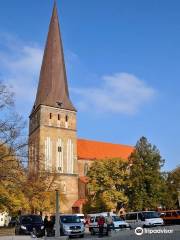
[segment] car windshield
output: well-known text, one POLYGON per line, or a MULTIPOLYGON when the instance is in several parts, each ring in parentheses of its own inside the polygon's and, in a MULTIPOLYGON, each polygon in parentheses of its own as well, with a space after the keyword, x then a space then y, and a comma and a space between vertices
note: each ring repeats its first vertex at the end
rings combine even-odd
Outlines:
POLYGON ((81 223, 80 217, 78 216, 60 216, 61 222, 64 223, 81 223))
POLYGON ((114 222, 118 221, 122 221, 122 219, 118 216, 112 216, 112 218, 114 222))
POLYGON ((158 218, 160 217, 158 212, 143 212, 143 215, 145 219, 158 218))
POLYGON ((31 215, 29 216, 22 216, 21 219, 21 223, 24 224, 38 223, 42 223, 42 219, 41 216, 31 215))

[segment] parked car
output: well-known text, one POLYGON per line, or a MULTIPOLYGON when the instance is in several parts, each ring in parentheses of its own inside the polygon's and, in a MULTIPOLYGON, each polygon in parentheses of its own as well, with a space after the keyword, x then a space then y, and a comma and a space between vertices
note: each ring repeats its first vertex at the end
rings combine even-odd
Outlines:
POLYGON ((78 214, 74 214, 79 217, 80 217, 81 221, 81 222, 85 224, 86 221, 85 218, 84 214, 76 213, 78 214))
POLYGON ((164 223, 162 218, 160 218, 160 216, 158 212, 154 211, 144 211, 140 212, 130 212, 126 214, 126 222, 129 223, 129 224, 131 228, 135 228, 140 226, 141 227, 149 227, 163 225, 164 223))
POLYGON ((116 215, 115 215, 113 216, 112 217, 112 224, 111 228, 115 230, 117 230, 125 228, 130 228, 130 227, 129 223, 128 223, 122 219, 120 219, 122 218, 116 215))
MULTIPOLYGON (((101 215, 97 214, 91 214, 90 220, 89 223, 89 230, 91 234, 92 235, 99 234, 99 230, 98 221, 101 215)), ((103 230, 103 235, 108 235, 107 225, 105 222, 103 230)))
POLYGON ((15 228, 15 235, 30 235, 32 233, 38 237, 43 237, 45 235, 45 231, 43 222, 41 216, 37 215, 22 215, 21 217, 20 215, 16 223, 15 228))
POLYGON ((180 224, 180 210, 166 210, 168 211, 164 211, 160 212, 160 216, 163 220, 165 224, 180 224))
POLYGON ((84 237, 84 235, 85 229, 84 224, 81 220, 79 216, 71 214, 66 214, 68 215, 60 215, 60 231, 61 235, 71 236, 75 236, 84 237))

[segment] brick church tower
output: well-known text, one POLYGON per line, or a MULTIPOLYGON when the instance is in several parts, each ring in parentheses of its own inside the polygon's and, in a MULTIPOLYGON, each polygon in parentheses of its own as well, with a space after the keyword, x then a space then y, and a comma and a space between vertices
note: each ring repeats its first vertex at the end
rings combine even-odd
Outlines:
POLYGON ((78 198, 78 177, 77 154, 76 118, 76 111, 70 99, 69 94, 65 66, 62 42, 60 31, 56 4, 55 3, 53 10, 47 39, 41 68, 38 87, 35 102, 30 116, 29 133, 29 173, 38 173, 39 171, 56 172, 57 176, 56 188, 59 188, 61 193, 63 191, 65 201, 60 203, 61 208, 61 212, 72 212, 72 205, 78 198))

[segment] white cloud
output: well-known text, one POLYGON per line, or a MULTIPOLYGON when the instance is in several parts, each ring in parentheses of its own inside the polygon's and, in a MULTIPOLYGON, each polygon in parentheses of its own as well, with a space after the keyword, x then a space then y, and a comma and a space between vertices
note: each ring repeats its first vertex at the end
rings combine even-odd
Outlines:
MULTIPOLYGON (((83 88, 84 87, 72 88, 71 91, 75 97, 75 105, 81 110, 93 109, 97 112, 109 112, 131 114, 135 113, 144 105, 154 98, 156 91, 151 87, 147 86, 145 82, 136 77, 135 75, 127 73, 118 73, 111 75, 106 75, 101 78, 101 86, 97 87, 83 88)), ((43 53, 43 48, 38 46, 37 44, 27 43, 22 42, 21 40, 10 35, 0 35, 0 63, 1 69, 0 74, 0 78, 12 86, 15 93, 17 105, 20 111, 24 111, 23 106, 24 106, 29 113, 35 99, 40 69, 43 53)), ((78 65, 79 61, 78 55, 77 55, 72 52, 68 51, 67 56, 68 67, 71 68, 74 64, 78 69, 78 73, 84 70, 84 67, 78 65)))
POLYGON ((17 105, 22 105, 22 101, 25 106, 29 106, 29 112, 35 98, 36 91, 39 75, 40 67, 42 60, 43 51, 42 48, 34 44, 28 43, 24 43, 18 39, 13 36, 9 35, 1 35, 0 48, 0 67, 1 65, 0 79, 12 86, 13 90, 15 93, 17 105))
POLYGON ((102 77, 102 86, 98 87, 84 88, 73 88, 72 91, 79 99, 78 104, 79 108, 83 110, 93 109, 99 112, 108 112, 128 114, 133 114, 137 112, 144 105, 153 99, 155 95, 156 91, 151 87, 147 86, 145 82, 137 78, 135 75, 127 73, 118 73, 111 75, 106 75, 102 77))

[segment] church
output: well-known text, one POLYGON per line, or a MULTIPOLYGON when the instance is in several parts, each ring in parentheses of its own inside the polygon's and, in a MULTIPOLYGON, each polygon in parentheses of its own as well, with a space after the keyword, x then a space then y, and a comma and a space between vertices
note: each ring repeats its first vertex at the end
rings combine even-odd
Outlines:
POLYGON ((60 203, 60 211, 64 213, 75 213, 82 212, 82 207, 85 202, 87 194, 86 186, 88 182, 86 175, 89 168, 94 160, 103 160, 111 158, 121 158, 126 160, 133 150, 133 146, 122 145, 77 138, 77 132, 76 121, 77 110, 71 100, 69 95, 64 56, 56 3, 55 2, 49 27, 39 79, 39 82, 35 101, 29 119, 29 173, 37 173, 40 171, 51 173, 55 172, 57 176, 56 187, 60 191, 60 195, 63 194, 63 199, 60 203))

